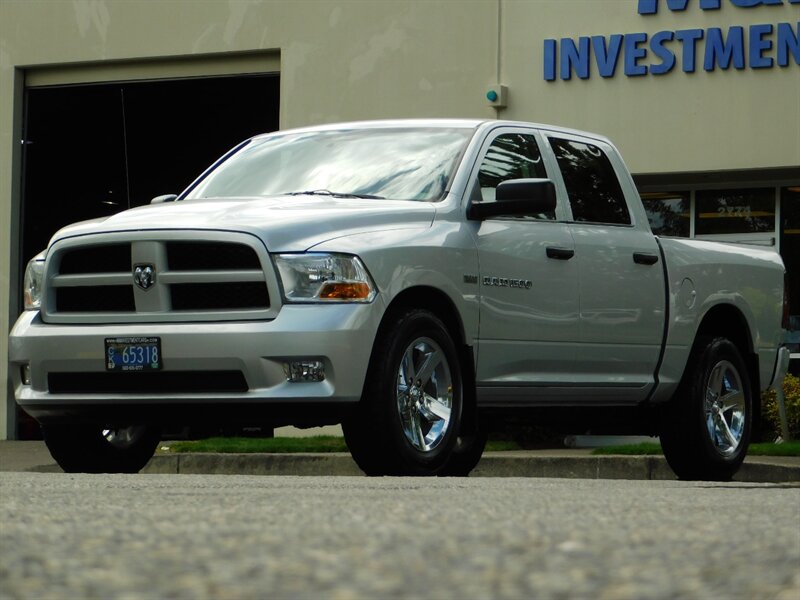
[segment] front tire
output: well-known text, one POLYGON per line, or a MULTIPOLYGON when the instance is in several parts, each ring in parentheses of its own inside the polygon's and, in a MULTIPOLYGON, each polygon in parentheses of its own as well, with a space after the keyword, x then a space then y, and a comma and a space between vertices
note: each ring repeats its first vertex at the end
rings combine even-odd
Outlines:
POLYGON ((744 361, 736 346, 725 338, 701 338, 696 343, 691 353, 686 373, 677 394, 666 406, 662 421, 661 441, 665 456, 671 468, 680 479, 697 480, 729 481, 739 469, 745 457, 750 442, 753 400, 749 377, 744 361))
POLYGON ((160 440, 160 430, 147 426, 129 426, 113 428, 107 428, 97 425, 81 425, 49 424, 42 427, 44 439, 51 454, 61 468, 67 473, 137 473, 144 467, 153 455, 160 440))
POLYGON ((456 348, 444 324, 430 311, 414 309, 390 315, 375 344, 361 402, 355 411, 342 423, 345 439, 355 461, 367 475, 402 475, 433 476, 441 472, 452 454, 460 428, 463 405, 463 391, 462 372, 456 348))
POLYGON ((452 477, 467 477, 480 461, 488 439, 488 430, 482 423, 478 423, 477 430, 469 434, 462 433, 457 439, 450 458, 445 466, 438 474, 439 476, 452 477))

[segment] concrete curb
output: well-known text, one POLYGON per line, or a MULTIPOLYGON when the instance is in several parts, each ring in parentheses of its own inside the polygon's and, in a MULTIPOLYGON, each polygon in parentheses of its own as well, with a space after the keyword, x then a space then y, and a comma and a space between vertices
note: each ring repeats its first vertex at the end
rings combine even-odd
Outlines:
MULTIPOLYGON (((500 452, 487 452, 471 475, 477 477, 536 477, 647 480, 675 480, 674 476, 662 456, 592 456, 589 450, 553 449, 547 450, 500 452)), ((143 473, 180 474, 229 474, 311 476, 363 476, 348 453, 278 454, 175 454, 157 454, 144 469, 143 473)), ((54 462, 44 443, 40 441, 0 441, 0 471, 57 473, 62 471, 54 462)), ((800 484, 800 457, 770 457, 748 456, 735 481, 761 483, 800 484)))
MULTIPOLYGON (((535 477, 644 480, 676 480, 674 475, 662 456, 541 456, 534 453, 486 453, 471 475, 475 477, 535 477)), ((142 472, 153 474, 221 474, 326 476, 363 476, 361 472, 348 454, 344 453, 324 454, 180 454, 155 456, 142 472)), ((792 461, 796 464, 776 464, 763 460, 745 462, 734 481, 758 483, 800 483, 800 461, 792 461)))

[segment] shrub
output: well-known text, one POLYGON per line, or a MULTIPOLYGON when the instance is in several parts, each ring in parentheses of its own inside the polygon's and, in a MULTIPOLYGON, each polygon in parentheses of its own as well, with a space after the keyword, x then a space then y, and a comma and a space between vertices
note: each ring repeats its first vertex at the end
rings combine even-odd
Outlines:
MULTIPOLYGON (((800 378, 787 373, 783 385, 789 433, 794 440, 800 439, 800 378)), ((770 425, 776 437, 781 435, 781 424, 775 392, 770 389, 762 395, 762 416, 765 425, 770 425)))

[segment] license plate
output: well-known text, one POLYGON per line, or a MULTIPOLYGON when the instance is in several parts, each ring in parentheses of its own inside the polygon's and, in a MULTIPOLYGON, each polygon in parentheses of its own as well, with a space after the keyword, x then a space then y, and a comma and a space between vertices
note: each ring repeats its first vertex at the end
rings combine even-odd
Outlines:
POLYGON ((161 370, 163 366, 160 341, 160 337, 118 337, 105 339, 106 371, 148 371, 161 370))

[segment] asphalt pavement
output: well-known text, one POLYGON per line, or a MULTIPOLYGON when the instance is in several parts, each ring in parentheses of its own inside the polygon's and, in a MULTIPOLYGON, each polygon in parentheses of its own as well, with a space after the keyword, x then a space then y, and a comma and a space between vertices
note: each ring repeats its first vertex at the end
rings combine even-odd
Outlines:
POLYGON ((796 485, 772 484, 499 477, 452 478, 274 477, 239 475, 100 475, 8 472, 0 474, 0 598, 19 600, 98 598, 117 600, 257 598, 358 600, 363 599, 547 599, 652 600, 683 598, 710 600, 797 600, 800 596, 800 489, 796 485))
MULTIPOLYGON (((472 477, 535 477, 595 479, 674 480, 674 475, 662 456, 594 456, 589 449, 558 449, 529 451, 487 452, 472 473, 472 477)), ((360 476, 361 472, 347 453, 248 454, 178 453, 158 453, 142 472, 154 474, 229 474, 254 475, 354 476, 360 476)), ((0 441, 0 471, 61 472, 42 441, 0 441)), ((800 457, 764 457, 748 456, 734 481, 757 483, 800 483, 800 457)))

